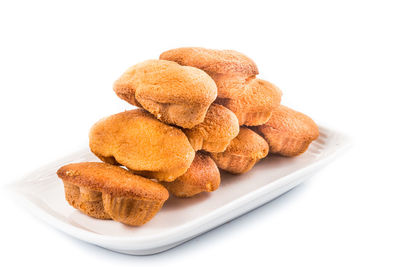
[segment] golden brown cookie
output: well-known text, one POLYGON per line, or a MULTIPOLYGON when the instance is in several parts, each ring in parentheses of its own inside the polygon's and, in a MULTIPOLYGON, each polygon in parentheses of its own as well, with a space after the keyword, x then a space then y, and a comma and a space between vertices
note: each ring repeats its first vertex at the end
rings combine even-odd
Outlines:
POLYGON ((305 152, 312 141, 318 138, 319 134, 319 130, 318 127, 312 119, 304 114, 296 111, 285 106, 282 105, 273 111, 271 118, 265 124, 255 127, 254 130, 264 137, 270 147, 270 152, 286 156, 296 156, 305 152))
POLYGON ((243 54, 233 50, 218 50, 195 47, 186 47, 169 50, 160 55, 160 59, 173 61, 185 66, 192 66, 203 70, 209 74, 213 78, 217 85, 218 89, 218 97, 225 98, 235 97, 243 91, 247 80, 254 78, 258 73, 258 69, 254 61, 243 54))
POLYGON ((216 104, 212 104, 209 109, 203 122, 190 129, 183 129, 195 151, 202 150, 210 152, 223 152, 229 144, 231 140, 237 136, 239 132, 239 125, 238 120, 233 112, 221 105, 216 104))
POLYGON ((211 153, 211 157, 212 157, 219 168, 232 173, 236 174, 243 173, 248 171, 261 159, 267 156, 269 150, 268 143, 260 136, 251 130, 245 127, 241 127, 238 136, 234 139, 231 142, 225 151, 221 153, 211 153))
POLYGON ((96 218, 107 219, 111 218, 117 221, 130 225, 141 225, 151 220, 160 209, 169 196, 168 191, 161 185, 148 179, 135 175, 120 167, 104 163, 95 162, 72 163, 64 166, 57 171, 57 175, 63 180, 65 187, 66 198, 71 205, 86 214, 96 218))
POLYGON ((240 125, 254 126, 263 124, 263 123, 267 122, 271 115, 273 110, 279 106, 282 94, 279 88, 269 82, 259 79, 252 79, 246 86, 246 90, 244 90, 242 94, 234 98, 218 98, 216 103, 223 105, 235 113, 239 121, 240 125))
POLYGON ((156 119, 149 113, 141 109, 135 109, 113 115, 99 121, 91 128, 89 136, 89 143, 91 151, 102 160, 108 163, 124 165, 135 173, 163 181, 173 181, 175 178, 184 174, 192 163, 195 153, 186 136, 180 129, 168 125, 156 119))
POLYGON ((193 196, 202 192, 210 192, 215 190, 219 187, 220 181, 220 174, 218 169, 215 163, 211 158, 211 157, 201 152, 197 152, 194 160, 192 164, 186 173, 178 178, 172 182, 161 182, 167 188, 169 192, 178 197, 189 197, 193 196))
POLYGON ((177 125, 184 128, 191 128, 203 121, 206 113, 210 105, 217 97, 217 88, 214 81, 203 71, 199 69, 187 66, 182 66, 172 61, 160 60, 147 60, 128 69, 114 84, 114 90, 120 98, 132 104, 145 109, 165 123, 177 125))

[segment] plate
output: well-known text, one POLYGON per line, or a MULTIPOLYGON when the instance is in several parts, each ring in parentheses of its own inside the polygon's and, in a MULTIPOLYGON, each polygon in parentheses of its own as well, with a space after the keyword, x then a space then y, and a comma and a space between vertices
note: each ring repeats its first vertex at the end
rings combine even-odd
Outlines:
POLYGON ((349 145, 349 139, 344 135, 320 126, 320 137, 311 144, 307 152, 298 157, 288 158, 270 155, 261 161, 250 171, 241 175, 233 175, 222 172, 220 189, 212 193, 204 193, 188 199, 179 199, 171 196, 166 202, 161 211, 148 223, 140 227, 130 227, 114 221, 99 220, 86 216, 68 205, 64 198, 64 191, 62 182, 56 175, 57 168, 72 162, 99 161, 89 150, 85 149, 50 164, 31 173, 11 186, 18 196, 31 212, 55 228, 79 239, 118 252, 136 255, 145 255, 157 253, 176 246, 262 205, 295 187, 331 160, 349 145))

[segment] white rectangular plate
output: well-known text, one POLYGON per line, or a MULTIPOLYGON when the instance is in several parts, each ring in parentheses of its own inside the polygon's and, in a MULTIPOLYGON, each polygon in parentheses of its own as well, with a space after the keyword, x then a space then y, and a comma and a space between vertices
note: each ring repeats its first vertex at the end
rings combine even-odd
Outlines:
POLYGON ((134 255, 143 255, 152 254, 163 251, 178 245, 262 205, 293 188, 329 161, 349 144, 348 139, 343 135, 328 129, 320 127, 320 136, 303 155, 293 158, 270 156, 259 162, 250 172, 240 175, 232 175, 221 172, 221 184, 218 190, 212 193, 204 193, 189 199, 169 198, 160 212, 148 223, 140 227, 130 227, 114 221, 107 221, 94 219, 83 214, 68 205, 64 198, 64 191, 62 182, 55 173, 60 166, 73 162, 92 161, 99 161, 87 148, 46 166, 28 175, 12 186, 24 202, 33 213, 54 227, 79 239, 111 250, 134 255))

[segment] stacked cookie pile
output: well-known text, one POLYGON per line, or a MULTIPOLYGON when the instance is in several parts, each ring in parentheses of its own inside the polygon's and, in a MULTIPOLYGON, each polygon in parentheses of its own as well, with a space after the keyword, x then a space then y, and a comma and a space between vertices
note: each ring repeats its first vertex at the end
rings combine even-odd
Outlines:
POLYGON ((303 114, 281 105, 281 92, 275 85, 257 78, 258 69, 255 63, 243 54, 230 50, 213 50, 201 48, 178 48, 161 53, 159 60, 150 60, 131 66, 114 84, 114 91, 122 99, 139 108, 116 114, 101 120, 92 127, 89 136, 91 151, 105 163, 79 163, 63 166, 58 172, 59 177, 63 179, 67 201, 74 207, 93 217, 103 219, 113 219, 129 225, 142 225, 151 219, 159 210, 167 199, 170 193, 178 197, 191 197, 197 194, 216 190, 220 183, 219 169, 236 174, 247 172, 261 159, 267 156, 268 152, 286 156, 295 156, 304 152, 312 141, 318 137, 318 127, 310 118, 303 114))

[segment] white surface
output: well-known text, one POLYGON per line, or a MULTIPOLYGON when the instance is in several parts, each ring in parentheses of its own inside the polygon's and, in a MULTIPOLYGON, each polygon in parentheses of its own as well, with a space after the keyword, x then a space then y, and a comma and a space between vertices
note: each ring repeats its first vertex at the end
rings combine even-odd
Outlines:
POLYGON ((284 93, 283 102, 313 117, 317 122, 350 135, 356 141, 353 149, 328 166, 311 179, 278 199, 252 212, 167 252, 147 257, 127 256, 107 251, 74 239, 54 230, 14 204, 11 198, 2 191, 0 197, 2 216, 0 223, 2 261, 10 266, 80 266, 209 266, 211 262, 218 266, 261 264, 275 266, 399 266, 400 215, 399 140, 400 45, 399 28, 400 22, 398 1, 287 1, 200 1, 165 1, 158 3, 143 1, 38 1, 0 1, 0 47, 1 185, 11 182, 45 164, 87 145, 86 137, 90 126, 101 117, 130 107, 115 96, 111 89, 112 82, 130 65, 149 58, 155 58, 165 49, 188 45, 235 49, 244 52, 255 60, 260 70, 260 77, 277 84, 284 93))
POLYGON ((314 174, 351 144, 345 136, 331 130, 320 127, 320 137, 312 143, 307 152, 298 157, 290 158, 271 156, 258 163, 251 171, 241 175, 221 174, 221 184, 217 192, 201 194, 189 199, 169 198, 159 213, 148 223, 140 227, 129 227, 114 221, 94 219, 84 215, 67 204, 64 195, 64 188, 61 180, 57 177, 56 172, 60 167, 73 162, 100 161, 86 148, 73 154, 64 157, 33 172, 11 185, 18 198, 22 200, 28 210, 50 225, 81 240, 115 251, 135 255, 149 255, 167 250, 248 212, 290 190, 314 174))

